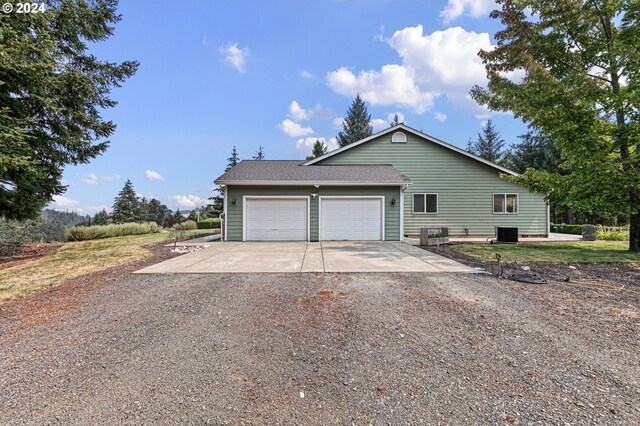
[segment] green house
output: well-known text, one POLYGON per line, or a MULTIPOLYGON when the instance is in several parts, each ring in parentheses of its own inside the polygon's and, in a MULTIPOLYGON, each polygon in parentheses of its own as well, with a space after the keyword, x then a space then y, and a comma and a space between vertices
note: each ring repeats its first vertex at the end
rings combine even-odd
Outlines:
POLYGON ((514 172, 404 125, 400 124, 310 161, 244 160, 214 181, 224 188, 225 237, 229 241, 275 241, 378 240, 397 241, 420 234, 420 229, 427 227, 448 227, 450 235, 492 236, 496 226, 517 227, 520 236, 548 236, 549 213, 544 194, 531 193, 526 188, 502 179, 499 174, 515 175, 514 172))

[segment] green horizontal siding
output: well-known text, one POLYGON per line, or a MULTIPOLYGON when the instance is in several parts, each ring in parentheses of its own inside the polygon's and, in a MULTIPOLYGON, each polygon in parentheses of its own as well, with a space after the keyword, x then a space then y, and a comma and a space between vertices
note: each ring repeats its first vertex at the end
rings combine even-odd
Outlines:
POLYGON ((405 191, 404 229, 406 235, 418 235, 422 227, 432 227, 448 226, 451 234, 463 234, 465 229, 469 229, 470 235, 486 235, 493 234, 495 226, 518 226, 520 235, 547 235, 548 230, 547 207, 543 195, 531 193, 524 187, 501 179, 497 170, 478 161, 405 131, 407 143, 391 143, 391 133, 387 134, 324 160, 316 164, 391 164, 413 181, 405 191), (519 213, 514 215, 494 215, 492 209, 493 193, 519 193, 519 213), (412 214, 412 194, 425 193, 439 193, 438 214, 412 214))
MULTIPOLYGON (((320 196, 385 196, 385 240, 396 241, 400 239, 400 187, 329 187, 322 186, 318 188, 311 186, 244 186, 229 185, 227 189, 227 236, 229 241, 242 241, 243 211, 243 196, 308 196, 312 193, 316 193, 320 196), (391 202, 394 197, 397 201, 396 205, 392 207, 391 202), (234 198, 236 201, 235 205, 231 202, 234 198)), ((319 214, 318 207, 320 198, 310 199, 310 241, 319 241, 319 214)))

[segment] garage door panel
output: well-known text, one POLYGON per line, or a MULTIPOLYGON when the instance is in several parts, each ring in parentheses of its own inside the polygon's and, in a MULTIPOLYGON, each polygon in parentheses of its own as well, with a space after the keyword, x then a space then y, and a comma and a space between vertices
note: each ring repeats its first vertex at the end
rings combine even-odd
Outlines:
POLYGON ((306 241, 308 236, 308 208, 306 199, 255 199, 251 198, 246 200, 246 208, 245 239, 249 241, 306 241))
POLYGON ((382 240, 383 224, 382 203, 382 199, 378 198, 323 198, 321 205, 321 239, 326 241, 329 240, 382 240))

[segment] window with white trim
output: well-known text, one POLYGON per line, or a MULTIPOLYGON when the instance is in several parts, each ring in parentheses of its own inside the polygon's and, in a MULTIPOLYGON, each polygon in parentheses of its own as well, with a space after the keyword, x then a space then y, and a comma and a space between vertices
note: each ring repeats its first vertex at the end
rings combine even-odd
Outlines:
POLYGON ((413 210, 412 210, 414 214, 438 214, 438 193, 414 193, 413 196, 413 210))
POLYGON ((398 132, 400 131, 396 132, 392 135, 391 143, 405 143, 407 142, 407 138, 405 134, 402 132, 398 132))
POLYGON ((503 194, 493 194, 493 214, 518 214, 518 194, 501 193, 503 194))

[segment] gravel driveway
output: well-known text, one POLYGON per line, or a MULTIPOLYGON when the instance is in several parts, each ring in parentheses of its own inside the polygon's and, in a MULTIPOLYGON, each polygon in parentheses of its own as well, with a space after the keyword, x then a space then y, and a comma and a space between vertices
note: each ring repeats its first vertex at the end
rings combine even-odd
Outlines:
POLYGON ((101 285, 69 290, 64 285, 0 306, 0 418, 3 424, 233 423, 374 424, 398 423, 495 424, 563 423, 636 424, 640 418, 639 297, 614 290, 560 284, 536 286, 500 281, 490 276, 399 274, 131 275, 109 278, 101 285))

